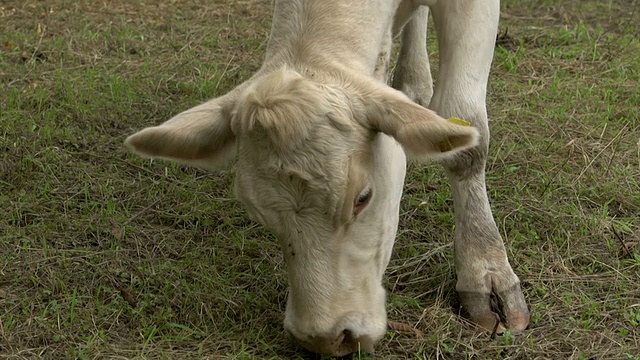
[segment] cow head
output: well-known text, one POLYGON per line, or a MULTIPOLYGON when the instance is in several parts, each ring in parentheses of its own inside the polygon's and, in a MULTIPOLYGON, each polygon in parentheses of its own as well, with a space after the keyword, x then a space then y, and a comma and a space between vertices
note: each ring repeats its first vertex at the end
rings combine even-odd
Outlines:
POLYGON ((237 196, 251 216, 273 232, 279 241, 286 263, 290 291, 284 321, 285 328, 308 350, 329 355, 344 355, 360 349, 370 351, 386 330, 385 292, 380 282, 389 260, 396 230, 405 166, 404 151, 417 157, 435 158, 448 156, 476 144, 478 134, 474 128, 446 121, 431 111, 413 103, 401 93, 373 80, 356 78, 347 75, 306 77, 292 70, 282 68, 254 78, 229 94, 184 112, 159 126, 147 128, 127 138, 126 145, 139 155, 170 160, 199 167, 214 168, 236 153, 237 163, 235 183, 237 196))

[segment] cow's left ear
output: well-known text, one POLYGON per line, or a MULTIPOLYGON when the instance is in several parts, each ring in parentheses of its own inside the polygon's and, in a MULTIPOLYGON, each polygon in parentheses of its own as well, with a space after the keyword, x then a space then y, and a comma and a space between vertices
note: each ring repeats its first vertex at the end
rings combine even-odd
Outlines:
POLYGON ((464 120, 454 118, 447 120, 441 117, 431 110, 425 108, 413 102, 402 93, 387 86, 381 86, 362 97, 366 114, 365 126, 375 131, 382 132, 395 138, 403 147, 409 156, 415 158, 440 158, 477 145, 479 134, 477 130, 464 120))
POLYGON ((235 153, 235 136, 230 127, 231 115, 229 109, 234 104, 225 104, 229 99, 225 97, 211 100, 181 113, 161 125, 152 127, 146 128, 128 137, 125 141, 125 145, 134 152, 143 157, 165 159, 174 161, 179 163, 207 169, 215 169, 225 164, 235 153))

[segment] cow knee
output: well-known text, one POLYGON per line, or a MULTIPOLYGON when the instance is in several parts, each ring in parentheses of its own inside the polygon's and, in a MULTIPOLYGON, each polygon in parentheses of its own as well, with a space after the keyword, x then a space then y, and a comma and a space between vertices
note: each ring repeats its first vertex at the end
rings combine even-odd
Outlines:
POLYGON ((489 148, 489 130, 486 120, 477 121, 473 121, 474 118, 466 117, 465 120, 470 121, 476 128, 480 134, 479 142, 476 146, 457 153, 454 157, 448 158, 442 161, 442 164, 449 175, 459 180, 464 180, 484 172, 489 148))

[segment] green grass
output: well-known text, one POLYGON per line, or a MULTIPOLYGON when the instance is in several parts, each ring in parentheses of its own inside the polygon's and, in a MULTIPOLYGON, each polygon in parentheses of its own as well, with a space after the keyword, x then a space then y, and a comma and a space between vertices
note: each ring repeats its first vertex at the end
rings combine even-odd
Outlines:
MULTIPOLYGON (((282 323, 287 287, 280 251, 272 236, 248 218, 231 192, 232 170, 211 173, 163 162, 143 160, 126 152, 121 143, 127 135, 229 90, 251 75, 261 64, 270 24, 270 2, 223 2, 187 1, 148 3, 120 0, 107 3, 9 0, 0 5, 0 319, 0 358, 191 358, 266 359, 310 357, 283 333, 282 323)), ((488 164, 488 187, 494 213, 531 308, 533 325, 526 332, 494 338, 475 332, 473 326, 457 314, 451 250, 453 211, 448 186, 438 166, 410 164, 401 218, 401 228, 386 279, 389 318, 409 323, 424 331, 424 338, 389 331, 373 355, 356 354, 353 358, 542 359, 640 359, 640 253, 637 245, 624 252, 622 245, 640 242, 640 49, 637 4, 630 2, 503 0, 502 36, 494 60, 488 100, 492 132, 491 157, 488 164)))

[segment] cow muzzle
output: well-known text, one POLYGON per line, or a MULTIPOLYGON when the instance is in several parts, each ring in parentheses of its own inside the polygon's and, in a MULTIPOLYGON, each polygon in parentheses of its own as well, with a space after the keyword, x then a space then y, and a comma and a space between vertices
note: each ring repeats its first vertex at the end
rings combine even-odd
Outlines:
POLYGON ((375 342, 370 338, 372 337, 366 335, 358 337, 354 337, 352 331, 348 329, 344 329, 335 337, 312 337, 308 340, 299 339, 294 337, 299 344, 309 351, 323 355, 329 356, 340 357, 356 352, 362 352, 373 353, 375 342))

